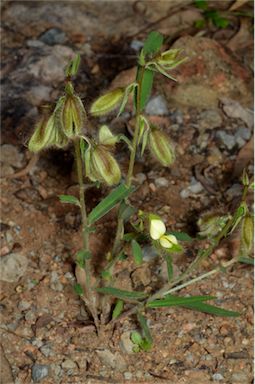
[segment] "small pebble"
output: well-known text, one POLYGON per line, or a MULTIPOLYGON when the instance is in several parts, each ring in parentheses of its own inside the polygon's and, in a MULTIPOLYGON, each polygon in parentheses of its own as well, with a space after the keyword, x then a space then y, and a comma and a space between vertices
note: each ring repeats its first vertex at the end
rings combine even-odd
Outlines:
POLYGON ((216 136, 228 150, 232 150, 236 144, 236 141, 234 135, 227 134, 225 131, 221 130, 216 133, 216 136))
POLYGON ((214 381, 220 381, 224 380, 224 377, 219 373, 215 373, 212 377, 214 381))
POLYGON ((26 301, 23 300, 19 302, 18 307, 21 311, 24 311, 28 309, 28 307, 29 309, 31 305, 32 304, 26 301))
POLYGON ((52 355, 53 355, 53 353, 51 349, 51 346, 46 344, 44 345, 40 348, 40 352, 46 357, 48 357, 52 355))
POLYGON ((169 182, 166 178, 162 177, 158 177, 160 178, 155 179, 155 181, 154 181, 156 185, 157 188, 163 187, 167 187, 169 186, 169 182))
POLYGON ((61 365, 63 369, 73 369, 77 368, 77 367, 76 363, 72 360, 70 359, 66 359, 61 365))
POLYGON ((49 369, 47 365, 44 365, 36 364, 32 366, 32 380, 35 382, 39 382, 43 379, 48 376, 49 372, 49 369))
POLYGON ((133 40, 130 45, 131 48, 137 52, 139 52, 143 46, 145 44, 142 41, 138 40, 133 40))
POLYGON ((147 262, 150 262, 154 260, 158 257, 158 254, 154 247, 153 247, 149 245, 145 245, 142 250, 143 256, 143 260, 147 262))
POLYGON ((152 97, 148 103, 145 109, 146 114, 151 115, 157 115, 159 116, 168 115, 169 111, 168 110, 167 104, 163 96, 159 95, 152 97))
POLYGON ((139 173, 137 174, 136 174, 135 178, 138 182, 139 184, 143 184, 146 179, 146 175, 143 173, 139 173))
POLYGON ((246 384, 250 383, 248 376, 243 372, 235 372, 237 373, 233 373, 231 377, 232 381, 232 383, 242 384, 246 384))
POLYGON ((124 372, 124 376, 126 380, 131 380, 133 376, 131 372, 124 372))
POLYGON ((48 45, 52 46, 56 44, 63 44, 66 40, 66 36, 65 32, 58 28, 50 28, 39 37, 39 40, 48 45))

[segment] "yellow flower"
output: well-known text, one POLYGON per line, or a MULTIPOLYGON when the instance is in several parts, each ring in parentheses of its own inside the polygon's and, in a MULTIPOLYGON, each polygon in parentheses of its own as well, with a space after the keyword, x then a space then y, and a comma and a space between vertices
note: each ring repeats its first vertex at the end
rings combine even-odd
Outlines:
POLYGON ((165 248, 172 248, 173 245, 177 245, 178 243, 178 242, 175 236, 173 235, 164 235, 160 237, 159 241, 162 247, 165 248))

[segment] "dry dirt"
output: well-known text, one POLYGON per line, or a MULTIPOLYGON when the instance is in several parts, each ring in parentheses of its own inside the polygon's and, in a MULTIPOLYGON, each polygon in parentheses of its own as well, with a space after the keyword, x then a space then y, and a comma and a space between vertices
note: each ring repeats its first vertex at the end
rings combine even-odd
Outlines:
MULTIPOLYGON (((65 151, 51 151, 41 154, 39 160, 24 177, 7 179, 3 177, 24 168, 30 157, 24 145, 24 138, 31 129, 28 123, 32 107, 32 121, 38 114, 38 106, 44 101, 45 93, 52 102, 59 93, 62 74, 56 84, 36 76, 26 69, 26 65, 37 63, 42 48, 44 57, 56 58, 48 46, 34 48, 26 44, 29 39, 38 41, 40 34, 49 28, 59 28, 66 33, 65 52, 80 50, 82 54, 82 72, 77 85, 88 105, 101 87, 112 87, 110 82, 132 77, 135 51, 130 51, 130 41, 123 43, 126 60, 118 56, 118 48, 125 35, 136 35, 133 39, 143 40, 147 32, 138 32, 163 17, 171 8, 168 2, 130 1, 115 3, 106 1, 103 15, 98 1, 77 2, 72 6, 66 2, 4 2, 2 20, 4 37, 3 58, 5 95, 3 99, 7 109, 3 110, 1 202, 1 244, 0 255, 3 260, 18 258, 9 280, 1 275, 1 384, 23 384, 37 382, 48 384, 152 383, 205 384, 213 382, 225 384, 247 384, 253 382, 253 267, 241 264, 235 265, 231 270, 182 290, 181 295, 216 295, 215 305, 240 312, 239 318, 222 318, 178 308, 150 310, 147 315, 154 342, 153 350, 145 353, 128 353, 130 331, 138 328, 136 320, 132 317, 110 327, 103 326, 99 337, 74 289, 75 253, 81 248, 80 227, 81 220, 78 208, 60 203, 57 196, 65 193, 77 195, 78 191, 71 147, 65 151), (29 92, 43 83, 45 87, 36 93, 37 100, 29 92), (115 8, 124 10, 121 19, 115 8), (85 34, 80 27, 90 27, 85 34), (112 50, 107 51, 106 40, 111 46, 112 50), (79 22, 72 23, 73 13, 79 22), (29 103, 30 109, 22 108, 29 103), (9 57, 15 53, 14 61, 9 57)), ((245 165, 252 174, 252 126, 250 120, 252 93, 250 82, 253 73, 247 62, 247 56, 240 56, 226 48, 225 40, 215 43, 217 36, 215 32, 200 41, 204 51, 218 57, 217 65, 208 68, 209 55, 194 56, 190 72, 187 68, 177 73, 181 88, 167 85, 167 81, 159 81, 152 96, 162 95, 169 113, 161 115, 155 106, 150 118, 165 130, 176 144, 177 160, 171 169, 163 169, 146 153, 144 158, 137 158, 134 183, 138 188, 130 200, 135 206, 160 215, 170 230, 184 230, 194 237, 197 232, 197 219, 205 212, 233 212, 240 199, 240 174, 245 165), (222 95, 234 100, 239 87, 239 113, 224 112, 224 103, 220 102, 222 95), (203 105, 199 105, 197 85, 202 85, 203 105), (178 95, 186 90, 189 94, 184 103, 178 95), (213 83, 214 97, 208 95, 213 83), (225 77, 216 77, 220 68, 225 77), (236 85, 231 86, 234 76, 238 77, 236 85)), ((118 281, 124 289, 155 289, 166 281, 166 271, 162 260, 153 258, 138 268, 130 258, 117 265, 118 281)), ((97 226, 97 233, 91 235, 91 244, 98 270, 104 265, 104 256, 113 241, 116 211, 111 211, 97 226)), ((239 240, 238 234, 224 241, 199 271, 208 271, 220 260, 229 260, 237 250, 239 240)), ((175 272, 179 274, 194 258, 199 246, 206 246, 206 242, 186 244, 184 254, 174 258, 175 272)), ((154 27, 167 35, 182 35, 177 20, 164 19, 154 27)), ((128 114, 118 123, 113 116, 108 117, 116 131, 132 135, 132 115, 128 114)), ((109 192, 107 188, 100 189, 88 188, 87 200, 89 211, 109 192)), ((116 154, 124 174, 127 168, 128 157, 125 145, 119 145, 116 154)), ((186 22, 194 17, 197 11, 188 9, 193 15, 184 15, 183 29, 188 35, 186 22)), ((197 42, 188 36, 181 41, 189 47, 197 42)), ((66 64, 65 54, 58 56, 59 63, 66 64)))

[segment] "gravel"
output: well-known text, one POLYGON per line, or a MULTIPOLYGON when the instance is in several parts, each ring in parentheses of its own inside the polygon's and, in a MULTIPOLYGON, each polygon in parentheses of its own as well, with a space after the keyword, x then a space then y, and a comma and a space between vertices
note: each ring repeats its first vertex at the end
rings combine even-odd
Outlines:
POLYGON ((58 28, 52 28, 40 35, 39 40, 48 45, 52 46, 56 44, 63 44, 66 40, 66 36, 65 32, 58 28))
POLYGON ((27 270, 28 262, 27 258, 23 255, 19 253, 10 253, 9 255, 5 256, 0 259, 0 269, 1 271, 0 280, 8 282, 16 282, 20 279, 19 278, 23 276, 27 270))
POLYGON ((35 382, 39 382, 43 379, 48 376, 49 372, 49 369, 47 365, 44 365, 36 364, 32 366, 32 380, 35 382))
POLYGON ((222 124, 222 118, 220 113, 215 109, 209 109, 202 112, 201 112, 200 116, 199 127, 203 129, 201 130, 209 129, 213 129, 221 126, 222 124))
POLYGON ((155 179, 155 181, 154 181, 157 188, 163 187, 167 187, 169 186, 169 182, 166 178, 162 177, 158 177, 160 178, 155 179))
POLYGON ((235 136, 233 135, 228 134, 224 131, 223 130, 219 130, 216 134, 216 136, 221 142, 228 150, 232 150, 236 144, 235 136))
POLYGON ((224 380, 224 377, 219 373, 215 373, 212 377, 213 380, 216 381, 220 381, 224 380))
POLYGON ((168 112, 168 107, 166 101, 163 96, 159 95, 152 97, 148 103, 145 109, 146 114, 151 115, 157 115, 159 116, 168 115, 169 111, 168 112))
POLYGON ((5 144, 1 146, 0 155, 1 153, 1 160, 4 164, 8 164, 9 165, 17 168, 21 168, 23 165, 24 154, 20 153, 17 147, 10 144, 5 144))

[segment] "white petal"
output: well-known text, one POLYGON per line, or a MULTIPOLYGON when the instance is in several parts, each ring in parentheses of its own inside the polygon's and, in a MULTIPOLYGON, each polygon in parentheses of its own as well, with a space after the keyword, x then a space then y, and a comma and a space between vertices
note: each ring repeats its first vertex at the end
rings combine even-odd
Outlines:
POLYGON ((166 228, 164 223, 161 220, 157 219, 152 219, 150 222, 150 235, 153 240, 158 240, 166 232, 166 228))
POLYGON ((165 235, 160 238, 160 243, 162 247, 167 248, 171 248, 174 244, 178 244, 178 242, 175 236, 173 235, 165 235))

